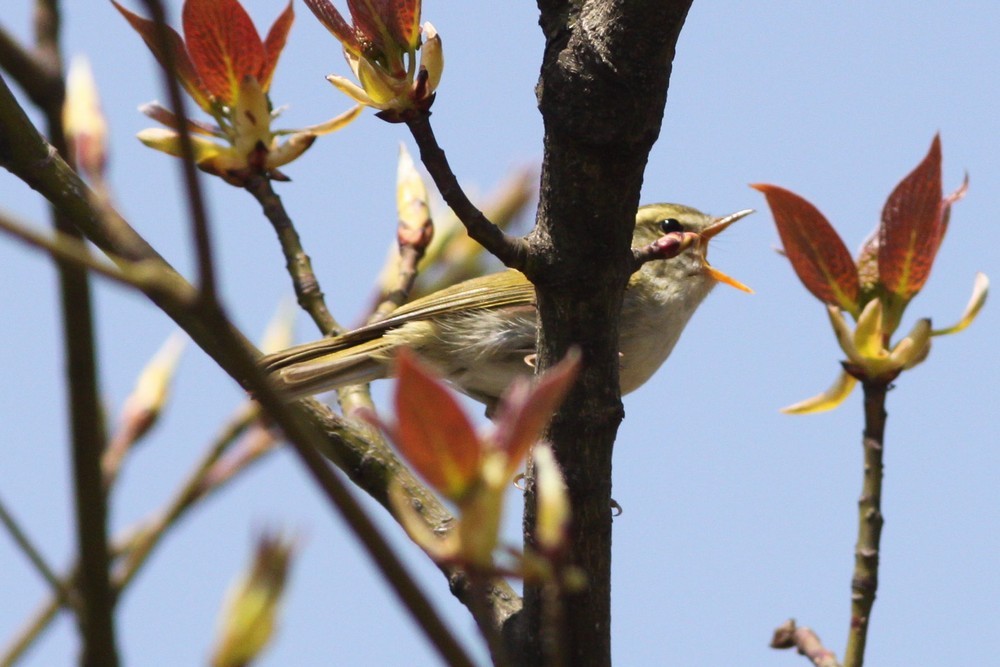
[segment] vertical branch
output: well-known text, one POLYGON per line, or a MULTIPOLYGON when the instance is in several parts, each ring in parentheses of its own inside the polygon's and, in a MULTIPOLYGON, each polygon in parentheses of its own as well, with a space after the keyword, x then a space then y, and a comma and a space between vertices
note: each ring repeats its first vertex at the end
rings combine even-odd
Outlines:
MULTIPOLYGON (((113 615, 115 600, 110 584, 107 527, 107 500, 102 481, 101 458, 106 442, 105 426, 97 379, 96 343, 90 282, 87 271, 71 263, 57 262, 71 425, 75 518, 80 567, 77 583, 80 600, 76 615, 83 642, 81 664, 114 667, 118 662, 113 615)), ((45 68, 56 75, 61 84, 61 58, 59 42, 60 12, 57 0, 38 0, 35 7, 35 34, 38 57, 45 68)), ((61 116, 65 90, 60 86, 51 88, 42 109, 46 117, 49 137, 53 147, 63 155, 69 155, 61 116)), ((53 207, 51 213, 56 230, 78 239, 84 238, 72 222, 53 207)))
POLYGON ((871 612, 876 595, 878 580, 879 547, 883 518, 881 507, 884 432, 886 420, 885 402, 887 386, 884 382, 863 382, 865 425, 863 437, 864 471, 862 491, 858 503, 858 535, 855 554, 855 565, 852 579, 851 616, 847 647, 843 663, 844 667, 859 667, 863 665, 865 647, 871 612))
MULTIPOLYGON (((545 128, 544 153, 536 228, 528 238, 539 313, 538 369, 543 372, 576 345, 583 353, 583 372, 550 426, 548 436, 567 484, 572 507, 569 553, 587 579, 584 590, 560 592, 554 603, 540 584, 525 583, 523 622, 526 664, 550 664, 557 656, 545 649, 546 636, 555 633, 567 665, 603 667, 611 664, 611 504, 613 444, 624 412, 620 398, 618 332, 624 290, 631 272, 631 238, 648 154, 659 134, 675 49, 691 0, 566 2, 539 0, 540 24, 547 40, 536 93, 545 128), (561 612, 562 628, 544 627, 555 612, 561 612)), ((530 548, 536 516, 534 481, 530 469, 526 485, 523 533, 530 548)))
POLYGON ((59 9, 59 0, 37 0, 35 4, 34 21, 34 32, 37 57, 41 60, 42 66, 54 73, 61 71, 61 59, 59 41, 61 22, 61 15, 59 9))
POLYGON ((143 0, 156 26, 156 37, 160 51, 163 55, 165 84, 171 108, 178 120, 183 178, 185 185, 199 272, 198 286, 202 298, 208 302, 215 302, 217 297, 215 276, 211 250, 210 230, 200 181, 195 164, 194 150, 190 135, 186 102, 177 79, 173 51, 170 47, 164 8, 161 0, 143 0))

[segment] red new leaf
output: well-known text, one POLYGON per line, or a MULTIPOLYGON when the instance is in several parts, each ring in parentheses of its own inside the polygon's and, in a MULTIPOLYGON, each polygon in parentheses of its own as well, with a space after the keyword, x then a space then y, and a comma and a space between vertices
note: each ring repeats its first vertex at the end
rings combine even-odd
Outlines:
POLYGON ((943 200, 941 181, 941 149, 939 136, 936 135, 926 156, 920 164, 899 183, 886 202, 882 215, 878 260, 880 281, 887 291, 898 295, 905 301, 913 297, 925 284, 945 232, 947 208, 951 201, 943 200))
POLYGON ((247 76, 260 77, 265 61, 264 46, 249 16, 237 0, 186 0, 182 14, 186 42, 191 59, 208 91, 222 102, 228 104, 235 100, 241 81, 247 76))
POLYGON ((354 24, 371 41, 379 52, 403 51, 416 47, 419 32, 420 0, 349 0, 348 3, 354 24))
POLYGON ((840 237, 823 215, 810 202, 795 194, 777 186, 766 184, 755 184, 751 186, 764 194, 772 211, 786 255, 804 286, 816 297, 826 303, 856 314, 858 309, 859 280, 856 267, 850 254, 840 237))
POLYGON ((329 0, 304 0, 306 4, 323 25, 341 42, 345 49, 357 56, 361 54, 361 47, 354 28, 346 22, 342 15, 329 0))
POLYGON ((209 92, 198 75, 185 47, 184 42, 180 35, 169 26, 165 26, 167 33, 170 58, 159 46, 155 23, 131 12, 112 0, 114 6, 140 35, 159 63, 166 69, 170 69, 167 59, 172 60, 178 79, 189 94, 198 104, 203 109, 210 110, 210 105, 208 100, 209 92))
POLYGON ((397 426, 396 443, 402 455, 431 485, 453 500, 460 499, 477 477, 481 454, 481 446, 473 427, 450 391, 428 371, 417 362, 411 353, 403 349, 397 357, 397 387, 395 397, 397 426))
POLYGON ((496 445, 507 452, 508 465, 512 474, 529 450, 541 437, 544 429, 576 378, 580 367, 580 355, 578 350, 571 349, 570 353, 556 365, 548 370, 532 386, 527 382, 515 381, 502 398, 496 421, 496 445))
POLYGON ((393 20, 390 27, 400 44, 408 44, 412 49, 416 47, 419 34, 419 23, 421 15, 421 0, 391 0, 393 20))
POLYGON ((258 77, 262 90, 268 92, 273 73, 280 55, 286 43, 288 34, 294 20, 294 13, 291 0, 289 0, 287 7, 272 25, 264 42, 265 58, 264 64, 258 77))
POLYGON ((387 49, 387 40, 392 36, 385 19, 391 14, 390 4, 392 0, 348 0, 348 5, 354 25, 367 39, 371 41, 376 51, 384 53, 387 49))

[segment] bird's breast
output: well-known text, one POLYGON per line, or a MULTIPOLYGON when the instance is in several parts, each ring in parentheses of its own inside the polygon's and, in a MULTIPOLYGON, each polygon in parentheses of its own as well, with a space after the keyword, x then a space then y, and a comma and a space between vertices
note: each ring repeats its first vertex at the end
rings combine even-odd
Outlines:
POLYGON ((668 358, 694 312, 715 285, 713 280, 696 273, 653 289, 633 285, 626 291, 623 307, 620 334, 621 367, 620 376, 622 395, 633 391, 646 382, 668 358), (678 283, 683 284, 683 289, 678 288, 678 283))

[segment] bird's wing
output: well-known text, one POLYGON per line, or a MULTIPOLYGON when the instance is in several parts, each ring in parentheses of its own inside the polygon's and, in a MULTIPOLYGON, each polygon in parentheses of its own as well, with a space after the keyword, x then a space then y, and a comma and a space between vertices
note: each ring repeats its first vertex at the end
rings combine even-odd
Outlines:
POLYGON ((497 274, 470 279, 427 295, 403 305, 384 320, 352 330, 341 335, 304 344, 265 357, 260 361, 265 370, 272 371, 368 341, 379 337, 386 331, 410 322, 428 319, 439 315, 465 310, 487 309, 515 305, 529 306, 534 304, 534 286, 517 270, 508 270, 497 274))
POLYGON ((440 314, 455 312, 465 309, 486 309, 512 305, 529 305, 534 303, 534 287, 520 271, 508 270, 500 273, 470 279, 427 295, 405 304, 393 312, 391 316, 380 322, 360 328, 351 333, 361 333, 370 330, 379 332, 392 328, 409 321, 430 318, 440 314))

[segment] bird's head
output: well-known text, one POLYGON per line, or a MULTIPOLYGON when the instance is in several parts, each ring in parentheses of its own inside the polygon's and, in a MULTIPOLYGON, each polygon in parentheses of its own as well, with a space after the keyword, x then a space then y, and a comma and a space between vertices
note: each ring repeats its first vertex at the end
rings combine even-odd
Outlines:
POLYGON ((710 216, 690 207, 677 204, 662 203, 642 206, 638 209, 632 246, 639 248, 655 242, 662 237, 673 234, 681 234, 682 252, 674 259, 647 262, 644 271, 663 276, 676 275, 679 271, 681 276, 699 276, 727 284, 749 293, 749 288, 709 264, 707 258, 709 241, 735 222, 752 213, 753 209, 746 209, 721 217, 710 216))

